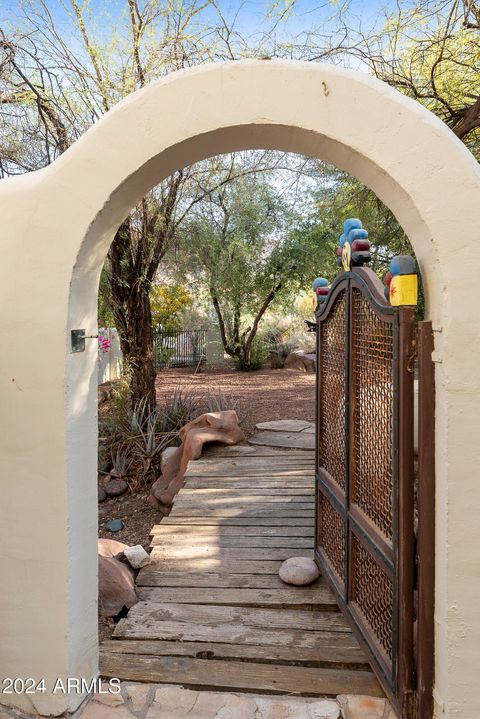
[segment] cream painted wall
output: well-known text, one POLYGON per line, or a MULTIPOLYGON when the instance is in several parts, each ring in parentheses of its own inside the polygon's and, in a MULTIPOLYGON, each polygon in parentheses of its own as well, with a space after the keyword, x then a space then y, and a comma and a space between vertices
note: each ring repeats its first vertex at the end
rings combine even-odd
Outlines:
MULTIPOLYGON (((96 333, 96 303, 99 274, 114 231, 139 197, 173 170, 209 156, 236 149, 262 147, 303 153, 330 161, 370 186, 395 214, 412 240, 426 286, 429 316, 434 321, 437 388, 436 688, 436 717, 480 717, 478 684, 480 633, 477 608, 480 591, 480 507, 478 415, 480 384, 477 368, 480 293, 475 259, 480 240, 480 169, 471 155, 442 123, 418 105, 372 78, 325 65, 272 61, 247 61, 199 67, 176 73, 139 91, 120 103, 47 169, 0 183, 0 310, 1 314, 0 395, 1 488, 0 519, 0 676, 93 676, 97 670, 96 607, 96 340, 89 340, 86 353, 70 354, 70 329, 85 328, 88 334, 96 333)), ((51 714, 74 708, 82 697, 47 694, 34 700, 5 697, 23 708, 51 714)))

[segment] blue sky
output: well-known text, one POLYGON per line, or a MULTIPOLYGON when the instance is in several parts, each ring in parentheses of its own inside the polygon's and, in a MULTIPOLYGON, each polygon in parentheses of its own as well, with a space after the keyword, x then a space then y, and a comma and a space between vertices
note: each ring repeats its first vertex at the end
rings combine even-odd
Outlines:
MULTIPOLYGON (((331 16, 345 0, 301 0, 297 0, 294 8, 290 15, 287 25, 290 33, 304 31, 310 29, 313 25, 317 27, 321 25, 327 30, 331 16)), ((274 5, 274 0, 267 2, 263 0, 234 0, 217 0, 218 5, 227 17, 232 17, 239 11, 239 29, 248 34, 261 31, 265 12, 274 5)), ((360 17, 369 25, 378 19, 380 9, 386 5, 396 6, 392 0, 350 0, 349 4, 351 13, 360 17)), ((90 0, 89 7, 92 15, 98 20, 117 17, 121 12, 125 12, 128 6, 125 0, 90 0)), ((0 16, 2 20, 14 18, 23 0, 0 0, 0 16)), ((60 22, 65 15, 64 7, 69 7, 69 0, 45 0, 49 10, 55 19, 60 22)), ((285 0, 280 0, 278 7, 279 11, 285 7, 285 0)), ((29 0, 34 4, 34 0, 29 0)))

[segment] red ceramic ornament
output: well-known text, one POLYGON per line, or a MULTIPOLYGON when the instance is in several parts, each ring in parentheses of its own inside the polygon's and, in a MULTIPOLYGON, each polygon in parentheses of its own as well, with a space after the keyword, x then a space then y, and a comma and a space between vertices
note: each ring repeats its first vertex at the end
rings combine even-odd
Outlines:
POLYGON ((352 244, 352 252, 361 251, 368 251, 370 248, 370 243, 367 239, 363 239, 361 240, 354 240, 352 244))

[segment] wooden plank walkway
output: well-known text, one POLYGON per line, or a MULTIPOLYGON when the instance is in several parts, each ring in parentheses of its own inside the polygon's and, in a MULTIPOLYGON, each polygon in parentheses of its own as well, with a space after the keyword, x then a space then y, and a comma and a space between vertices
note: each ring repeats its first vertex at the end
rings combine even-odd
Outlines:
POLYGON ((281 561, 294 555, 313 556, 314 530, 314 452, 259 447, 217 448, 188 467, 185 485, 177 497, 171 514, 152 529, 152 562, 138 574, 137 585, 140 600, 118 624, 112 639, 102 644, 100 654, 101 676, 133 681, 179 684, 190 688, 320 696, 355 694, 382 696, 382 692, 359 645, 341 615, 330 590, 322 578, 308 587, 288 587, 277 577, 281 561))

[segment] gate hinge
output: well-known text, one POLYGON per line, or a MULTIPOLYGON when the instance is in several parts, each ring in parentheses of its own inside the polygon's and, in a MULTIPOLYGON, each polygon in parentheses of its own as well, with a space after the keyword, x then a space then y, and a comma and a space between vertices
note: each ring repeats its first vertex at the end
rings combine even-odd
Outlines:
POLYGON ((404 693, 403 697, 402 710, 402 716, 406 719, 418 719, 418 711, 417 692, 413 690, 404 693))

